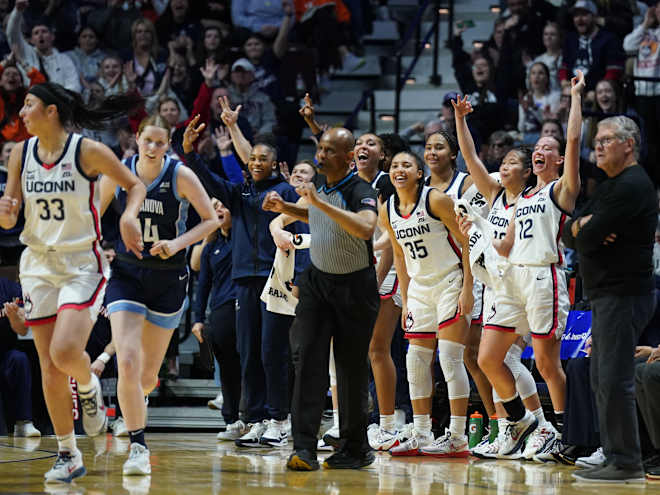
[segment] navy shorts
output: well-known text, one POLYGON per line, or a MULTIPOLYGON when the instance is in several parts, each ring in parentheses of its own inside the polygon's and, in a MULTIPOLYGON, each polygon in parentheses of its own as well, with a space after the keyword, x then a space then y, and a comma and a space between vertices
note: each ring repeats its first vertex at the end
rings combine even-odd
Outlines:
POLYGON ((111 266, 112 272, 106 292, 106 306, 109 314, 119 311, 128 311, 144 315, 147 321, 166 329, 172 329, 177 328, 188 302, 187 295, 189 276, 187 267, 168 269, 152 269, 115 259, 111 266))

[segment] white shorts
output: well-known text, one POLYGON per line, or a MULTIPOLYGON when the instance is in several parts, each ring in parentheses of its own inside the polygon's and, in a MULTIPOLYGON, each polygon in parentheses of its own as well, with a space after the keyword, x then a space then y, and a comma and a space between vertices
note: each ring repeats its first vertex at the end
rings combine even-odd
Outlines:
POLYGON ((381 299, 386 299, 391 298, 397 307, 402 307, 402 301, 399 283, 395 268, 393 265, 383 281, 379 289, 379 294, 381 299))
POLYGON ((547 338, 554 337, 560 339, 564 331, 570 306, 566 281, 563 271, 554 264, 547 266, 531 266, 511 265, 507 273, 508 283, 495 288, 495 297, 490 309, 486 311, 484 328, 508 332, 514 332, 524 336, 530 333, 535 338, 547 338))
POLYGON ((64 252, 51 251, 47 252, 36 251, 29 248, 25 249, 20 260, 20 278, 27 326, 39 325, 54 322, 59 310, 66 309, 88 310, 91 320, 95 322, 104 299, 106 284, 109 277, 109 266, 101 250, 95 246, 95 250, 64 252))
POLYGON ((408 290, 406 326, 404 329, 406 338, 410 339, 423 338, 436 338, 441 329, 459 320, 458 301, 463 286, 463 275, 462 270, 455 270, 446 274, 431 286, 420 286, 411 279, 408 290))
MULTIPOLYGON (((495 291, 489 287, 485 287, 483 299, 483 306, 484 310, 483 317, 483 322, 484 328, 492 321, 496 314, 495 299, 495 291)), ((526 317, 520 319, 519 327, 516 328, 516 333, 523 336, 528 346, 531 342, 531 337, 529 334, 529 326, 526 317)))
POLYGON ((474 303, 472 312, 471 317, 471 325, 481 325, 483 322, 484 300, 484 295, 485 287, 484 283, 475 278, 473 286, 473 293, 474 303))

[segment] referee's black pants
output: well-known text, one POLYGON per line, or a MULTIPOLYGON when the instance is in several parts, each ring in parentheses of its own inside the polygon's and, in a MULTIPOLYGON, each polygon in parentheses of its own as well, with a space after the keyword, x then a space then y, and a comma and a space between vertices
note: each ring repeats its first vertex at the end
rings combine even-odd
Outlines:
POLYGON ((345 447, 351 454, 358 455, 370 449, 367 438, 368 390, 369 367, 368 362, 368 349, 380 303, 375 271, 372 267, 346 275, 335 275, 322 272, 311 265, 298 277, 299 287, 299 302, 296 309, 296 317, 291 328, 290 337, 295 376, 292 406, 292 423, 295 449, 316 450, 318 433, 328 388, 329 342, 334 337, 334 352, 337 375, 340 428, 340 434, 345 447))

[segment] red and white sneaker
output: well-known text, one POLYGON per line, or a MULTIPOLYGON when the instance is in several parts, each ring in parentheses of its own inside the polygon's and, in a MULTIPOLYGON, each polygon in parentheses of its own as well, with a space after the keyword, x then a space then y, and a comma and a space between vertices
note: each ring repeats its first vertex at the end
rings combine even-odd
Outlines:
POLYGON ((467 435, 454 435, 446 428, 444 436, 438 438, 428 446, 421 448, 422 455, 440 458, 465 458, 470 456, 467 435))
POLYGON ((392 456, 418 456, 422 454, 420 449, 431 444, 433 441, 433 435, 423 435, 414 429, 410 438, 409 438, 398 445, 390 449, 389 451, 392 456))
POLYGON ((397 432, 391 432, 386 430, 379 426, 377 430, 369 439, 369 443, 372 449, 379 451, 387 451, 394 447, 398 446, 400 443, 397 432))

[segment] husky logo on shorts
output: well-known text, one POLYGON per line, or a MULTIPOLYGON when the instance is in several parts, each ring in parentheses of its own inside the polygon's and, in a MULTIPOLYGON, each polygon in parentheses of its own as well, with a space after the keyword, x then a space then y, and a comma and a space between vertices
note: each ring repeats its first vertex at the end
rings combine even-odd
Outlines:
POLYGON ((496 308, 494 302, 493 305, 491 307, 491 312, 488 317, 487 320, 487 321, 491 321, 495 316, 496 314, 496 308))
POLYGON ((33 308, 33 304, 29 295, 30 294, 25 294, 24 297, 24 311, 26 316, 29 316, 33 308))
POLYGON ((414 325, 414 320, 413 316, 411 312, 408 312, 405 323, 405 330, 409 330, 408 331, 412 329, 414 325))

